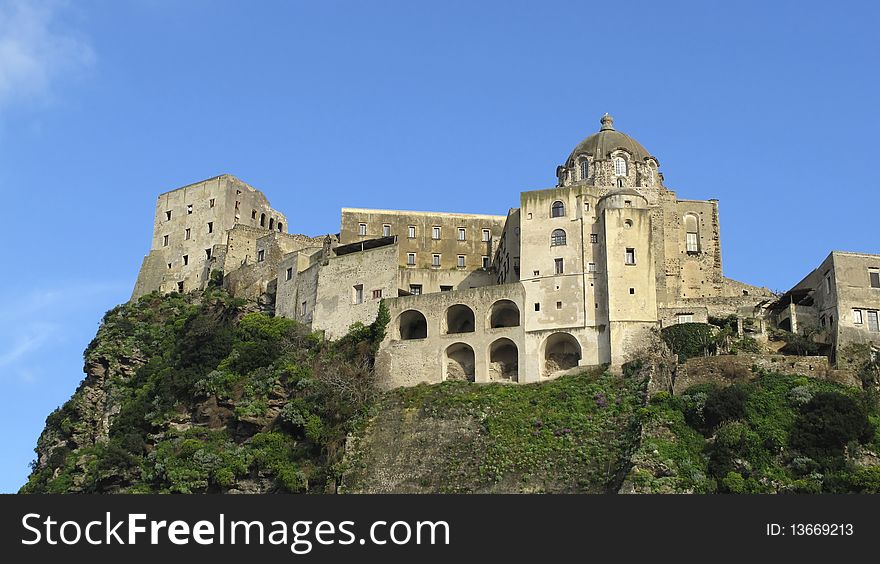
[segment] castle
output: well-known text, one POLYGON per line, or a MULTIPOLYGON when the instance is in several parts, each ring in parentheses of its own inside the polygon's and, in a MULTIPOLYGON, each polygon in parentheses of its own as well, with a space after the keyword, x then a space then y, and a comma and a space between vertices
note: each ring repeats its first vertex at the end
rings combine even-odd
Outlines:
MULTIPOLYGON (((271 208, 263 193, 227 174, 161 194, 157 201, 152 246, 140 269, 132 298, 151 292, 184 292, 205 287, 216 276, 233 295, 257 299, 278 315, 297 320, 335 340, 357 322, 372 323, 383 299, 392 319, 375 364, 380 381, 388 387, 446 380, 537 382, 579 367, 607 364, 618 368, 643 350, 653 330, 674 323, 699 322, 744 311, 761 311, 775 320, 798 309, 792 293, 787 309, 771 291, 725 278, 722 269, 718 200, 681 200, 666 185, 658 160, 633 138, 615 129, 611 115, 604 115, 598 132, 581 141, 556 170, 556 187, 520 193, 520 205, 504 215, 465 214, 342 208, 339 233, 318 237, 289 234, 286 216, 271 208)), ((875 292, 864 306, 873 311, 875 332, 879 296, 875 292)))

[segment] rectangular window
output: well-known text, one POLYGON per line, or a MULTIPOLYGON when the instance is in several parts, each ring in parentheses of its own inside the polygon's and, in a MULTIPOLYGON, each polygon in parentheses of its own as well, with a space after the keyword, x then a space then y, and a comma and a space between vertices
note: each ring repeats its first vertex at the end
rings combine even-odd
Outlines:
POLYGON ((443 292, 445 292, 452 291, 453 287, 452 286, 442 285, 440 287, 440 291, 443 292))
POLYGON ((165 213, 166 217, 166 221, 170 221, 172 217, 172 211, 166 211, 165 213))
POLYGON ((537 276, 536 277, 540 275, 540 271, 538 270, 534 270, 533 272, 533 276, 537 276))
POLYGON ((169 244, 169 235, 164 235, 163 238, 163 246, 168 246, 169 244))
POLYGON ((205 248, 206 255, 206 259, 209 260, 212 258, 212 249, 210 248, 206 249, 205 248))
POLYGON ((561 310, 562 308, 562 301, 557 301, 556 304, 556 308, 557 310, 561 310))
POLYGON ((589 202, 585 202, 584 205, 584 211, 589 211, 590 209, 590 204, 589 202))
POLYGON ((185 240, 190 240, 191 238, 191 230, 190 228, 186 228, 185 231, 185 240))
POLYGON ((381 299, 382 297, 382 289, 376 289, 372 291, 372 295, 373 299, 381 299))
POLYGON ((534 303, 534 311, 540 311, 540 303, 534 303))
POLYGON ((179 293, 183 293, 184 291, 184 283, 185 282, 181 281, 177 283, 179 293))
POLYGON ((441 239, 441 228, 435 225, 432 229, 432 239, 437 240, 441 239))
POLYGON ((625 207, 632 207, 632 201, 630 200, 625 200, 624 203, 625 207))
POLYGON ((409 226, 408 229, 408 238, 412 239, 416 237, 416 227, 414 226, 409 226))
POLYGON ((410 284, 410 293, 413 295, 421 295, 422 293, 422 285, 412 284, 410 284))
POLYGON ((591 262, 589 263, 588 264, 588 272, 596 272, 596 267, 595 263, 591 262))
POLYGON ((363 289, 363 285, 355 285, 353 288, 353 304, 362 304, 364 300, 363 289))
POLYGON ((466 239, 466 229, 464 228, 458 228, 457 233, 457 239, 460 241, 465 241, 466 239))
POLYGON ((391 225, 387 224, 383 224, 383 237, 387 237, 391 235, 391 225))
POLYGON ((693 323, 693 314, 678 314, 677 319, 677 323, 680 324, 689 323, 693 323))
POLYGON ((698 244, 697 233, 689 232, 686 235, 686 249, 688 253, 698 253, 698 244))
POLYGON ((407 256, 407 265, 411 266, 415 266, 416 254, 414 253, 408 253, 407 256))
POLYGON ((564 262, 562 258, 556 258, 558 259, 554 259, 555 273, 556 274, 563 274, 564 272, 564 262))
POLYGON ((286 280, 290 281, 292 278, 293 271, 292 267, 286 270, 286 280))
POLYGON ((172 263, 167 263, 167 268, 170 269, 172 268, 172 263))
POLYGON ((880 326, 878 326, 878 311, 867 311, 867 323, 869 330, 875 332, 880 331, 880 326))
POLYGON ((625 265, 635 265, 636 263, 635 253, 635 249, 631 248, 626 248, 625 253, 625 265))
POLYGON ((367 224, 363 223, 359 224, 358 232, 359 236, 365 236, 367 233, 367 224))
POLYGON ((183 255, 182 257, 183 265, 186 266, 188 265, 188 261, 189 259, 188 255, 183 255))
POLYGON ((590 242, 594 244, 597 243, 598 243, 598 234, 594 233, 590 234, 590 242))
POLYGON ((457 265, 460 269, 461 268, 465 267, 465 256, 463 255, 458 255, 457 260, 457 265))
POLYGON ((306 316, 307 312, 307 302, 303 301, 301 304, 300 312, 301 316, 306 316))
POLYGON ((187 214, 189 215, 193 213, 193 206, 192 204, 188 204, 187 207, 187 214))
POLYGON ((253 209, 255 210, 252 210, 252 219, 254 219, 255 220, 257 216, 257 210, 253 209))
POLYGON ((871 288, 880 288, 880 269, 869 269, 869 273, 870 285, 871 288))
POLYGON ((490 240, 490 230, 488 229, 482 229, 482 241, 485 242, 489 242, 490 240))
POLYGON ((514 270, 518 276, 519 272, 520 274, 520 258, 518 257, 514 257, 514 270))
POLYGON ((827 275, 824 281, 825 289, 825 293, 828 294, 831 292, 831 279, 830 275, 827 275))
POLYGON ((483 269, 487 269, 490 267, 489 258, 488 256, 483 256, 481 257, 482 263, 482 267, 483 269))
POLYGON ((437 267, 441 266, 440 265, 441 255, 437 254, 433 254, 432 257, 432 266, 437 267))
POLYGON ((207 224, 208 234, 213 233, 213 222, 208 222, 207 224))
POLYGON ((240 208, 240 201, 236 201, 235 204, 235 210, 239 210, 240 208))
POLYGON ((257 258, 258 262, 263 262, 265 259, 265 250, 261 249, 257 251, 257 258))
POLYGON ((212 197, 209 201, 209 206, 210 208, 214 208, 215 206, 215 199, 213 198, 212 197))

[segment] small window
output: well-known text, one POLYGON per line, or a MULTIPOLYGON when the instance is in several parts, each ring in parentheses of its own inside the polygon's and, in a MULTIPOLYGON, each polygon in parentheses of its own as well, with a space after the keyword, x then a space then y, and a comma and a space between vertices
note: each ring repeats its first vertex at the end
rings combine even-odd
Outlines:
POLYGON ((170 269, 172 268, 172 263, 167 263, 167 268, 170 269))
POLYGON ((382 297, 382 289, 376 289, 372 291, 372 295, 373 299, 381 299, 382 297))
POLYGON ((629 289, 629 293, 630 295, 634 295, 635 293, 635 288, 631 287, 629 289))
POLYGON ((563 274, 564 272, 564 260, 561 258, 556 258, 558 259, 554 259, 554 264, 555 274, 563 274))
POLYGON ((677 319, 677 323, 680 324, 689 323, 693 323, 693 314, 687 313, 681 313, 683 314, 678 314, 677 319))
POLYGON ((252 219, 254 219, 255 220, 257 216, 257 210, 253 209, 255 210, 252 210, 252 219))
POLYGON ((278 232, 283 232, 283 224, 282 222, 278 222, 277 227, 278 232))
POLYGON ((416 227, 414 226, 409 226, 408 229, 408 238, 412 239, 416 237, 416 227))
POLYGON ((268 229, 271 230, 275 229, 274 228, 275 219, 270 217, 268 229))
POLYGON ((590 234, 590 242, 594 244, 597 243, 598 243, 598 234, 594 233, 590 234))
POLYGON ((627 207, 632 207, 632 200, 624 200, 624 206, 627 207))
POLYGON ((236 201, 235 204, 235 210, 239 210, 240 208, 240 201, 236 201))
POLYGON ((457 265, 460 269, 465 267, 465 255, 458 255, 457 260, 457 265))
POLYGON ((536 277, 540 275, 540 271, 538 270, 534 270, 533 272, 533 276, 537 276, 536 277))
POLYGON ((437 240, 441 239, 441 228, 435 225, 432 229, 432 239, 437 240))
POLYGON ((624 182, 623 178, 617 178, 616 182, 616 186, 620 188, 624 187, 624 182))
POLYGON ((206 259, 209 260, 212 258, 212 249, 210 248, 206 249, 205 248, 206 255, 206 259))
POLYGON ((186 228, 185 231, 185 240, 190 240, 191 238, 191 230, 190 228, 186 228))
POLYGON ((364 300, 363 289, 363 285, 355 285, 353 288, 353 303, 357 305, 358 304, 362 304, 364 300))
POLYGON ((584 180, 588 179, 589 169, 589 162, 585 159, 580 162, 580 180, 584 180))
POLYGON ((635 253, 635 249, 631 248, 626 248, 625 253, 625 265, 635 265, 636 263, 635 253))
POLYGON ((411 266, 415 265, 416 255, 415 253, 408 253, 407 256, 407 265, 411 266))
POLYGON ((688 232, 686 235, 686 243, 687 253, 694 254, 699 252, 697 233, 688 232))
POLYGON ((592 262, 589 262, 588 265, 588 272, 594 273, 595 271, 596 273, 596 264, 592 262))
POLYGON ((439 267, 441 263, 441 255, 439 254, 433 254, 432 257, 432 266, 437 267, 439 267))
POLYGON ((556 304, 556 309, 561 311, 563 302, 561 301, 557 301, 556 304))
POLYGON ((628 219, 627 218, 624 222, 624 227, 625 229, 629 229, 632 228, 633 224, 632 220, 628 219))
POLYGON ((187 214, 189 215, 193 213, 193 206, 194 205, 190 204, 188 205, 187 206, 187 214))
POLYGON ((291 268, 287 268, 286 273, 286 280, 289 281, 292 279, 293 270, 292 266, 291 268))
POLYGON ((410 293, 413 295, 421 295, 422 293, 422 285, 418 284, 410 284, 409 289, 410 287, 410 293))
POLYGON ((166 211, 165 213, 166 217, 166 221, 170 221, 172 217, 172 211, 166 211))
POLYGON ((487 256, 483 256, 481 257, 482 263, 482 268, 487 270, 490 266, 489 257, 487 256))
POLYGON ((266 223, 266 217, 265 213, 264 213, 260 215, 260 225, 261 227, 265 227, 266 223))
POLYGON ((880 331, 880 326, 878 326, 878 311, 867 311, 867 324, 870 331, 876 332, 880 331))
POLYGON ((540 303, 534 303, 534 311, 540 311, 540 303))
POLYGON ((558 246, 566 246, 566 234, 564 230, 560 229, 555 229, 551 234, 551 247, 558 246))
POLYGON ((586 212, 590 211, 590 204, 589 202, 585 202, 584 205, 584 211, 586 212))
POLYGON ((183 255, 182 258, 183 265, 187 267, 189 259, 188 255, 183 255))
POLYGON ((301 316, 306 316, 307 314, 307 302, 303 301, 301 304, 300 312, 301 316))
POLYGON ((454 286, 442 285, 440 287, 440 291, 443 292, 445 292, 452 291, 453 287, 454 286))
POLYGON ((488 229, 482 229, 482 239, 480 239, 484 242, 489 242, 490 240, 490 230, 488 229))
POLYGON ((214 208, 215 206, 215 199, 213 198, 212 197, 209 201, 209 206, 210 208, 214 208))
POLYGON ((164 235, 163 238, 163 246, 168 246, 169 244, 169 235, 164 235))
POLYGON ((241 190, 236 190, 236 196, 240 196, 241 194, 241 190))
POLYGON ((460 241, 465 241, 466 239, 466 228, 458 228, 457 233, 457 240, 460 241))
POLYGON ((831 292, 831 279, 830 275, 826 275, 825 280, 824 278, 825 293, 828 294, 831 292))
POLYGON ((627 176, 627 165, 626 160, 622 157, 619 156, 614 158, 614 171, 616 176, 627 176))
POLYGON ((391 235, 391 225, 387 224, 383 224, 383 237, 387 237, 391 235))
POLYGON ((258 262, 263 262, 265 259, 265 250, 261 249, 257 251, 257 256, 258 262))
POLYGON ((213 222, 208 222, 207 224, 208 234, 213 233, 213 222))
POLYGON ((565 217, 565 207, 563 201, 554 201, 551 207, 551 217, 555 218, 560 217, 565 217))
POLYGON ((184 292, 184 283, 183 281, 179 281, 177 284, 179 294, 184 292))
POLYGON ((880 269, 875 269, 871 268, 873 269, 869 269, 869 273, 870 287, 873 288, 880 288, 880 269))
POLYGON ((358 231, 358 235, 361 236, 365 236, 367 233, 367 224, 365 223, 359 223, 358 231))

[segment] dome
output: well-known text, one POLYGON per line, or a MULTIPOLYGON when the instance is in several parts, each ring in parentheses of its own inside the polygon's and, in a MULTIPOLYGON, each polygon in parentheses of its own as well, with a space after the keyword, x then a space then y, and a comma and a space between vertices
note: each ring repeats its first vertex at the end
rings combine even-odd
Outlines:
POLYGON ((642 162, 648 158, 654 158, 639 142, 625 134, 613 129, 613 118, 606 113, 601 119, 601 127, 599 132, 588 137, 578 144, 567 159, 567 164, 571 164, 576 156, 583 154, 591 154, 595 160, 604 160, 609 158, 613 150, 622 149, 630 153, 635 161, 642 162))

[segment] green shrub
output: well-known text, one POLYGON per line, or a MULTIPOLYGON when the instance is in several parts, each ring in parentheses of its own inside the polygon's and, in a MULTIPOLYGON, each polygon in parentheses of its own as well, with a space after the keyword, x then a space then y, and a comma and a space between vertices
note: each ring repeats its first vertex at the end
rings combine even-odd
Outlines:
POLYGON ((673 353, 677 354, 680 362, 684 361, 689 358, 697 357, 712 353, 716 350, 715 329, 712 325, 701 323, 682 323, 663 328, 660 334, 673 353))
POLYGON ((723 422, 741 419, 746 415, 745 405, 748 398, 747 388, 738 384, 726 387, 717 389, 710 393, 706 399, 702 412, 706 431, 710 432, 723 422))
POLYGON ((846 395, 834 392, 816 393, 811 400, 804 405, 794 424, 790 440, 791 446, 808 456, 827 465, 840 462, 845 446, 851 442, 866 443, 873 438, 874 430, 868 419, 867 412, 863 404, 846 395))

